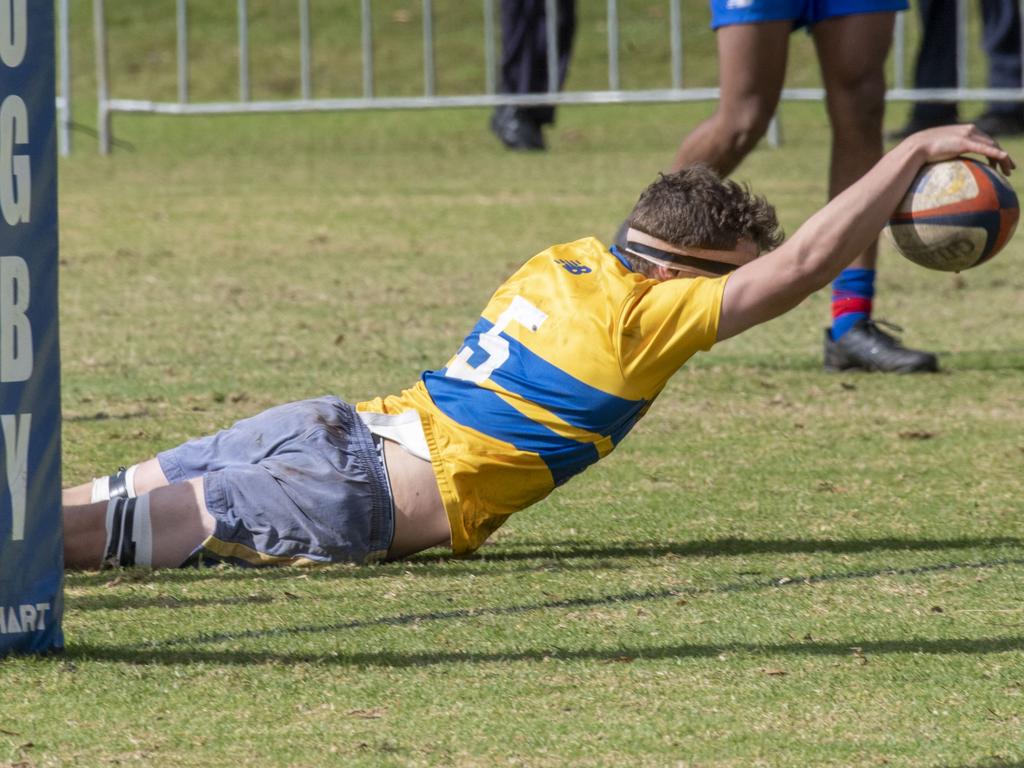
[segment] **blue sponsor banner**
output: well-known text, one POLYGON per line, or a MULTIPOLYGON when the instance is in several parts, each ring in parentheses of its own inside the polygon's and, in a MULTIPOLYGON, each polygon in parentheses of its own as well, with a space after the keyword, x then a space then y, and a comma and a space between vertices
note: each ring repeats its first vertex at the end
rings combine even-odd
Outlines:
POLYGON ((36 652, 62 648, 63 567, 60 498, 60 381, 58 337, 58 236, 53 3, 36 0, 0 0, 0 433, 0 655, 10 651, 36 652))

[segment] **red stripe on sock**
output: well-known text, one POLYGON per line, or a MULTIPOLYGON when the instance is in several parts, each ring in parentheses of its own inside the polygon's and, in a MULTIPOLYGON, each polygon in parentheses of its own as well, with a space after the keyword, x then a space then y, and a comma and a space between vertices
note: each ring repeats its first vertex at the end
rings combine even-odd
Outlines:
POLYGON ((861 313, 870 315, 872 310, 872 299, 860 297, 845 297, 833 299, 832 304, 832 314, 833 320, 843 315, 851 313, 861 313))

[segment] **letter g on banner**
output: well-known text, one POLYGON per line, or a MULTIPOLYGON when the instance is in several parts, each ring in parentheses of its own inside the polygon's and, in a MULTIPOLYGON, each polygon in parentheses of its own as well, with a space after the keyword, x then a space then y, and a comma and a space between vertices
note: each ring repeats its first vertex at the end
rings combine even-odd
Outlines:
POLYGON ((31 207, 31 166, 28 156, 14 154, 14 144, 24 145, 28 143, 28 117, 26 105, 19 95, 10 95, 0 103, 0 209, 6 222, 11 225, 29 222, 31 207))

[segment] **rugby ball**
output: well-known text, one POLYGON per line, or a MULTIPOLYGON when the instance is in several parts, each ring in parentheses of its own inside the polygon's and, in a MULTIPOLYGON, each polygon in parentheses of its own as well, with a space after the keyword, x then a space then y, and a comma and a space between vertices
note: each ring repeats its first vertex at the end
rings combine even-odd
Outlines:
POLYGON ((977 266, 992 258, 1004 247, 1014 233, 1019 217, 1018 199, 1013 189, 999 172, 980 162, 967 158, 957 158, 924 166, 890 220, 886 231, 895 248, 909 260, 930 269, 957 272, 977 266))

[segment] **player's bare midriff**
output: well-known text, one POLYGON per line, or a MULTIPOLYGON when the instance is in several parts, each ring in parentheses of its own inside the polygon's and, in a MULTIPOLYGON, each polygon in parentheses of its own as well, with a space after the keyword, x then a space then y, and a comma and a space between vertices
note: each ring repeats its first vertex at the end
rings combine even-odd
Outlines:
POLYGON ((431 464, 427 461, 414 456, 397 443, 386 439, 384 445, 395 510, 395 528, 391 547, 388 553, 388 559, 400 558, 434 546, 450 544, 450 527, 431 464))

